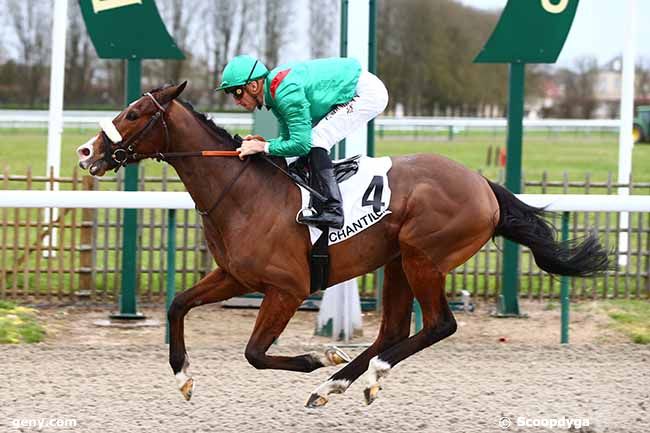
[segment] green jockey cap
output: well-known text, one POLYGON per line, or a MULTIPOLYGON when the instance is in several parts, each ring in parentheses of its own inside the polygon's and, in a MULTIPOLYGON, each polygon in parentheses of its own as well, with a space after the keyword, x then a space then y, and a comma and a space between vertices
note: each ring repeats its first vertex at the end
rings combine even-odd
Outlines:
POLYGON ((223 90, 228 88, 242 86, 248 84, 248 82, 262 78, 267 76, 269 72, 265 65, 254 57, 247 55, 241 55, 232 59, 226 66, 223 71, 222 78, 222 82, 216 90, 217 91, 223 90))

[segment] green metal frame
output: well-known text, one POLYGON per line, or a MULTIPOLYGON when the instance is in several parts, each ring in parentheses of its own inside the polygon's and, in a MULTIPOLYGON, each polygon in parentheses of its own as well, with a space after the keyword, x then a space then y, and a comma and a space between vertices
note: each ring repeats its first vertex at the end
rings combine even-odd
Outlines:
MULTIPOLYGON (((475 59, 474 63, 509 63, 510 67, 508 110, 508 128, 506 174, 506 187, 513 193, 521 193, 521 177, 525 71, 525 63, 555 63, 567 38, 577 10, 579 0, 558 3, 533 1, 509 0, 494 31, 475 59)), ((517 244, 506 240, 504 246, 502 270, 503 274, 502 291, 499 304, 499 317, 520 316, 518 300, 519 270, 519 258, 520 248, 517 244)))
MULTIPOLYGON (((175 263, 176 241, 176 209, 168 209, 168 226, 167 235, 168 239, 167 246, 167 263, 166 286, 166 312, 168 312, 175 296, 176 289, 175 284, 175 263)), ((166 318, 166 328, 165 343, 169 345, 170 331, 170 327, 169 322, 166 318)))
MULTIPOLYGON (((146 58, 169 59, 185 59, 184 55, 168 32, 160 16, 154 0, 128 1, 105 3, 95 0, 78 0, 87 31, 100 58, 117 59, 126 59, 125 101, 129 104, 139 98, 142 92, 141 85, 142 68, 141 59, 146 58), (121 31, 115 31, 118 26, 121 31)), ((145 319, 144 315, 137 311, 137 256, 138 236, 137 209, 124 209, 123 214, 124 227, 122 244, 121 277, 122 286, 119 301, 119 312, 111 315, 112 319, 145 319)), ((138 164, 130 164, 125 169, 124 191, 138 191, 138 164)))
MULTIPOLYGON (((523 118, 525 83, 525 64, 512 63, 510 67, 508 110, 507 154, 506 165, 506 188, 516 194, 521 192, 522 141, 523 135, 523 118)), ((504 246, 502 270, 503 274, 502 293, 501 303, 499 312, 501 315, 516 316, 520 315, 518 300, 519 278, 519 264, 520 248, 518 244, 505 239, 504 246)))
MULTIPOLYGON (((560 295, 561 301, 561 344, 569 344, 569 313, 570 303, 569 282, 569 278, 566 276, 561 276, 561 291, 560 295)), ((569 212, 563 212, 562 217, 562 241, 567 242, 569 238, 569 212)))
MULTIPOLYGON (((137 254, 138 236, 137 209, 123 209, 123 236, 122 240, 121 281, 122 286, 119 303, 120 307, 119 312, 110 316, 114 319, 145 319, 144 315, 137 311, 137 254)), ((138 99, 141 94, 141 59, 128 59, 127 64, 125 97, 128 104, 138 99)), ((139 164, 128 164, 125 169, 125 176, 124 191, 138 191, 138 172, 139 164)))
MULTIPOLYGON (((347 57, 348 39, 348 12, 349 0, 341 0, 340 43, 340 57, 347 57)), ((345 158, 346 152, 346 141, 344 139, 331 150, 332 158, 339 159, 345 158)))

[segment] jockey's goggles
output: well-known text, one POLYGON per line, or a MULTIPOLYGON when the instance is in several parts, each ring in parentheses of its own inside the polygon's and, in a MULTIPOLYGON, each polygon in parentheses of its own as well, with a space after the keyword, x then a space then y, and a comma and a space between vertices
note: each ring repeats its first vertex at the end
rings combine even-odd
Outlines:
POLYGON ((225 89, 224 90, 226 94, 230 94, 231 95, 237 100, 241 99, 243 97, 244 93, 244 86, 236 86, 238 87, 233 87, 225 89))
POLYGON ((244 94, 244 89, 246 85, 250 82, 250 79, 258 63, 256 59, 253 65, 247 78, 242 85, 228 88, 224 89, 226 94, 231 94, 237 100, 241 99, 244 94))

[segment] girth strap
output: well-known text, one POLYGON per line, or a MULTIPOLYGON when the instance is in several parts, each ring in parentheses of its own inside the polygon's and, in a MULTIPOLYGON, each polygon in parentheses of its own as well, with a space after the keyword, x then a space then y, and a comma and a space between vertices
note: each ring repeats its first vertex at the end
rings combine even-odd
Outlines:
POLYGON ((312 247, 310 257, 310 293, 314 293, 318 291, 326 289, 329 277, 330 263, 328 244, 329 227, 325 226, 317 227, 322 231, 321 235, 312 247))

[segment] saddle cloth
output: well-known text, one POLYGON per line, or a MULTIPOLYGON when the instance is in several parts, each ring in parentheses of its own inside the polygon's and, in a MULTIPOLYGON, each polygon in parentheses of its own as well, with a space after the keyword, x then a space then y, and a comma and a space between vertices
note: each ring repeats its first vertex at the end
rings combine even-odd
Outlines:
MULTIPOLYGON (((391 194, 387 174, 392 166, 392 161, 390 157, 372 158, 363 156, 358 159, 358 170, 355 174, 339 182, 343 202, 344 218, 344 226, 341 230, 329 229, 328 245, 333 245, 350 238, 378 222, 385 216, 391 213, 388 207, 390 203, 391 194)), ((301 187, 301 208, 309 208, 310 194, 306 189, 301 187)), ((312 246, 323 232, 315 227, 309 226, 310 236, 312 246)))

